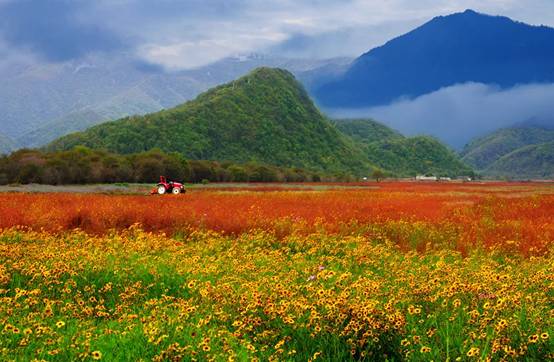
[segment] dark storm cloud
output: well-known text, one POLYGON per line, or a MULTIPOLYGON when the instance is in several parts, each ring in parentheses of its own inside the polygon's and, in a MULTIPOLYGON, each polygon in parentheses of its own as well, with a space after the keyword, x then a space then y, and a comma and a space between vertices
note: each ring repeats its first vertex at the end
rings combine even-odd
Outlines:
POLYGON ((81 1, 45 0, 18 0, 8 2, 0 6, 0 35, 8 45, 18 48, 26 48, 50 61, 62 61, 79 57, 90 52, 101 51, 111 51, 123 48, 127 45, 122 42, 117 35, 100 26, 101 21, 94 23, 87 23, 82 20, 82 15, 86 13, 87 7, 86 3, 81 1))

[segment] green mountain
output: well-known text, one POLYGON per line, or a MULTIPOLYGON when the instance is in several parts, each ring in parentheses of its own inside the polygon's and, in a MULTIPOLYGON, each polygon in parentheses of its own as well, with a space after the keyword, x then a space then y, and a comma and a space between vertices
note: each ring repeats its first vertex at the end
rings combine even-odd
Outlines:
POLYGON ((440 176, 449 176, 453 177, 463 175, 472 175, 473 171, 470 167, 460 160, 457 154, 435 138, 428 136, 417 136, 406 138, 396 138, 367 144, 366 148, 366 152, 370 161, 380 167, 391 171, 402 176, 412 176, 418 174, 430 174, 440 176))
POLYGON ((479 170, 483 171, 490 167, 497 161, 503 157, 523 147, 531 145, 535 145, 554 141, 554 130, 551 130, 536 126, 521 126, 519 127, 505 128, 494 132, 484 137, 474 140, 465 147, 461 154, 464 161, 479 170))
POLYGON ((260 66, 281 67, 289 70, 308 85, 332 75, 350 62, 350 58, 320 59, 305 59, 284 57, 276 54, 244 54, 225 58, 207 65, 188 70, 167 70, 138 61, 134 55, 122 52, 116 55, 95 53, 64 62, 4 62, 0 68, 0 78, 2 82, 0 89, 0 109, 2 113, 0 120, 1 133, 13 139, 18 147, 25 148, 43 146, 64 135, 83 130, 106 121, 137 114, 141 115, 176 106, 215 86, 228 82, 260 66))
POLYGON ((190 159, 228 160, 238 162, 256 161, 270 164, 360 174, 366 174, 372 166, 363 153, 350 138, 342 134, 317 109, 304 89, 291 73, 281 69, 259 68, 240 79, 212 89, 200 95, 195 99, 174 108, 142 116, 130 117, 92 127, 86 131, 65 136, 47 146, 48 150, 70 149, 78 145, 125 154, 145 151, 154 148, 169 152, 177 152, 190 159))
POLYGON ((493 163, 485 170, 485 174, 498 177, 510 177, 520 179, 527 178, 546 179, 550 179, 554 178, 554 141, 550 142, 533 145, 530 145, 522 147, 501 157, 493 163))
POLYGON ((58 139, 45 148, 50 151, 67 150, 79 145, 124 154, 143 152, 155 148, 168 152, 178 152, 187 159, 244 162, 256 162, 282 166, 366 176, 375 168, 380 168, 392 175, 413 176, 418 173, 427 173, 452 175, 467 174, 471 172, 452 151, 433 138, 422 137, 406 138, 399 133, 377 122, 370 120, 339 120, 332 122, 320 113, 302 86, 289 71, 267 68, 258 68, 246 76, 227 84, 212 89, 202 94, 195 99, 174 108, 142 116, 134 116, 92 127, 86 131, 72 134, 58 139))
POLYGON ((5 154, 7 154, 13 150, 15 146, 13 141, 9 138, 1 134, 0 135, 0 155, 5 154))
POLYGON ((348 135, 360 144, 371 163, 391 173, 401 176, 412 176, 419 174, 450 175, 448 176, 468 175, 473 173, 470 167, 463 163, 455 153, 435 138, 424 136, 420 136, 407 138, 398 132, 380 123, 370 119, 335 120, 336 126, 344 133, 348 135))
POLYGON ((378 122, 371 119, 338 119, 333 122, 340 131, 349 136, 357 142, 368 143, 380 141, 404 138, 402 134, 378 122))

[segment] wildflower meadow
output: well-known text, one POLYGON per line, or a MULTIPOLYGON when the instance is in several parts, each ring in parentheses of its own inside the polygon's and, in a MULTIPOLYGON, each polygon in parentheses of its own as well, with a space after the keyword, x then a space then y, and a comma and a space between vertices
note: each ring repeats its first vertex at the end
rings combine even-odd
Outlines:
POLYGON ((463 183, 439 184, 389 182, 361 184, 342 188, 338 185, 294 187, 209 188, 177 196, 155 196, 54 193, 50 194, 0 193, 0 359, 10 361, 44 360, 49 361, 99 360, 114 361, 340 361, 538 361, 554 359, 554 188, 551 184, 463 183))

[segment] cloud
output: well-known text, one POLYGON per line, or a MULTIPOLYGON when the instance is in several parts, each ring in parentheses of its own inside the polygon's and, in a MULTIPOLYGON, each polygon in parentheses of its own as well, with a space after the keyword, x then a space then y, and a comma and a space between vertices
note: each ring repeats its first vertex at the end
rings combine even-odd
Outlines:
POLYGON ((439 0, 284 0, 276 1, 254 0, 97 0, 0 0, 0 37, 13 49, 35 52, 50 61, 63 61, 80 57, 89 53, 125 50, 150 63, 155 63, 170 69, 196 67, 239 53, 267 51, 294 57, 318 57, 356 56, 437 16, 472 8, 485 13, 508 15, 524 22, 554 24, 554 19, 550 16, 554 11, 554 3, 550 0, 439 0))
POLYGON ((62 61, 79 57, 91 52, 119 50, 125 46, 117 35, 100 26, 102 22, 97 19, 92 22, 87 22, 85 18, 87 7, 86 2, 78 1, 67 1, 19 0, 0 3, 0 17, 2 21, 0 29, 4 41, 13 47, 27 49, 42 56, 50 61, 62 61))
POLYGON ((469 83, 448 87, 412 100, 402 100, 387 106, 383 106, 366 109, 349 110, 345 109, 327 110, 332 117, 370 117, 380 121, 408 135, 427 134, 435 136, 457 149, 461 149, 465 144, 475 137, 481 136, 502 127, 506 127, 533 119, 542 123, 548 123, 554 126, 554 84, 535 84, 518 86, 506 90, 502 90, 494 86, 477 83, 469 83))
POLYGON ((407 20, 405 21, 393 21, 380 24, 354 27, 346 26, 345 27, 311 35, 300 32, 288 36, 286 40, 266 49, 266 52, 294 58, 320 58, 351 57, 360 55, 368 51, 371 47, 382 44, 385 39, 391 39, 399 35, 409 31, 421 24, 421 20, 407 20))

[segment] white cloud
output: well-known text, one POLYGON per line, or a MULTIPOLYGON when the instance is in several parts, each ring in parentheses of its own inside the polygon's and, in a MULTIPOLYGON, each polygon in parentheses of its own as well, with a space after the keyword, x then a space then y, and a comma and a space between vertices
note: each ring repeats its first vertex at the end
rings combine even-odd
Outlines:
POLYGON ((329 110, 328 113, 335 117, 371 117, 384 123, 408 135, 427 134, 433 135, 459 149, 474 137, 481 136, 502 127, 508 127, 518 123, 534 119, 554 126, 554 84, 537 84, 517 86, 513 88, 501 90, 496 87, 477 83, 469 83, 448 87, 412 100, 402 100, 387 106, 383 106, 366 109, 348 110, 329 110))

